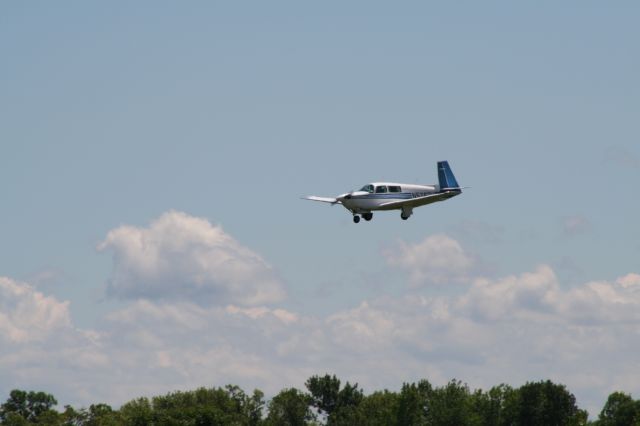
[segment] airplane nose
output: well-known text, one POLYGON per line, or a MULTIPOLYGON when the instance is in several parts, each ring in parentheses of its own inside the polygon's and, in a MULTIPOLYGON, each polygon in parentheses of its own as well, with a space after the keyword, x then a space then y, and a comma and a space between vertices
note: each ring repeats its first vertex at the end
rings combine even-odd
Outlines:
POLYGON ((352 193, 345 193, 347 194, 343 194, 335 198, 338 200, 341 201, 348 200, 352 198, 352 193))

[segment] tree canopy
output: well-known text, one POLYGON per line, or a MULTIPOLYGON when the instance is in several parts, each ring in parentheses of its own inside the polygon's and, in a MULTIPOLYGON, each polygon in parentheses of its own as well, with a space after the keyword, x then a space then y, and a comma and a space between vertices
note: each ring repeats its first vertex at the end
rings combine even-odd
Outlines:
POLYGON ((529 382, 517 388, 502 383, 487 390, 471 389, 461 381, 453 380, 442 386, 434 386, 427 380, 403 384, 399 391, 378 390, 366 395, 357 383, 343 382, 334 375, 312 376, 305 383, 306 390, 287 388, 266 401, 263 392, 257 389, 249 394, 236 385, 174 392, 157 396, 136 398, 115 409, 104 403, 91 404, 87 409, 65 406, 62 411, 56 410, 57 402, 52 394, 14 389, 0 408, 0 425, 113 426, 181 425, 296 426, 338 425, 363 426, 400 426, 419 425, 432 426, 515 426, 553 425, 640 426, 640 400, 634 400, 631 395, 614 391, 606 401, 597 419, 589 422, 587 412, 577 406, 575 396, 563 385, 549 381, 529 382))

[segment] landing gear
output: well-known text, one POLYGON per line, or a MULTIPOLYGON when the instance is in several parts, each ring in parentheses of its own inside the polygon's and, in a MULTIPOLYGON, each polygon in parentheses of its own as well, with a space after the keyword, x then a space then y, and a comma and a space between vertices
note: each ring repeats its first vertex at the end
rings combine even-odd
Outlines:
MULTIPOLYGON (((370 221, 374 215, 370 212, 366 213, 362 213, 361 215, 366 221, 370 221)), ((353 219, 354 223, 359 223, 361 218, 360 215, 356 214, 354 214, 353 219)))
POLYGON ((412 209, 408 208, 410 209, 403 208, 401 212, 401 218, 402 220, 406 220, 411 216, 413 212, 412 209))
POLYGON ((409 216, 405 216, 402 212, 401 214, 401 218, 402 220, 406 220, 410 217, 409 216))

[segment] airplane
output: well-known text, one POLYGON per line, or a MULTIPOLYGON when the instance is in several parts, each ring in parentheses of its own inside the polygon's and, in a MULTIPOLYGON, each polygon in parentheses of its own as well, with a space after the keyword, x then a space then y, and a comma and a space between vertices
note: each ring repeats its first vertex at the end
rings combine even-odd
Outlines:
POLYGON ((340 204, 352 213, 354 223, 360 223, 360 214, 367 222, 373 218, 373 211, 401 210, 401 219, 406 220, 412 215, 414 208, 432 203, 446 200, 462 193, 463 187, 460 187, 447 161, 438 161, 437 166, 439 184, 424 185, 384 182, 376 182, 365 185, 359 191, 352 191, 338 196, 334 198, 330 197, 308 196, 303 198, 309 200, 329 203, 333 205, 340 204))

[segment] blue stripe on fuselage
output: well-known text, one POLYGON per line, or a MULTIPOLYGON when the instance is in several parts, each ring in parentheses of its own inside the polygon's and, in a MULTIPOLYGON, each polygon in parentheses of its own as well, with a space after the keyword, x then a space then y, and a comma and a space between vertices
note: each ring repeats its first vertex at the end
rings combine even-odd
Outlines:
POLYGON ((453 189, 451 190, 442 191, 434 192, 429 192, 425 191, 417 192, 393 193, 374 193, 362 195, 358 195, 354 196, 354 199, 396 199, 401 200, 417 198, 432 195, 443 194, 447 193, 456 194, 462 192, 458 189, 453 189))
POLYGON ((387 198, 396 199, 408 199, 413 198, 412 193, 371 193, 373 194, 358 195, 354 198, 363 199, 389 199, 387 198))
POLYGON ((375 193, 362 195, 358 195, 354 196, 354 199, 409 199, 421 197, 431 195, 437 194, 437 192, 411 192, 409 193, 375 193))

